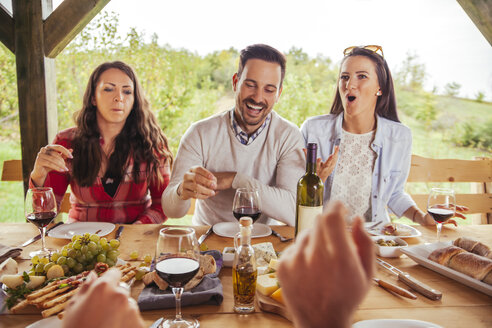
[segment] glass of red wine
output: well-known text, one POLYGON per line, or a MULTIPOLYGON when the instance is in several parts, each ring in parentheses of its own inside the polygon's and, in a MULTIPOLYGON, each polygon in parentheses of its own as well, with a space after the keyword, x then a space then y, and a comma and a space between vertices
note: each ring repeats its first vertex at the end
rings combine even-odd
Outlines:
POLYGON ((261 204, 258 189, 254 188, 237 188, 236 191, 233 203, 233 214, 235 218, 239 221, 241 217, 247 216, 252 218, 254 224, 261 214, 261 204))
POLYGON ((171 327, 175 328, 194 327, 199 327, 199 323, 196 319, 189 317, 184 318, 181 314, 181 297, 185 286, 195 275, 198 271, 200 266, 199 261, 199 249, 194 229, 181 227, 169 227, 160 230, 156 250, 156 271, 159 276, 168 283, 171 288, 176 300, 176 316, 169 318, 163 318, 158 327, 171 327))
POLYGON ((25 199, 25 215, 27 220, 37 226, 40 231, 42 243, 42 247, 41 250, 29 253, 31 257, 37 256, 42 257, 48 256, 52 250, 45 248, 45 240, 46 228, 57 215, 57 206, 55 197, 52 188, 48 187, 36 187, 28 190, 25 199))
POLYGON ((427 211, 433 218, 436 223, 437 227, 437 241, 440 242, 440 237, 442 226, 442 224, 454 216, 456 209, 455 195, 454 190, 446 188, 432 188, 429 195, 428 202, 427 211))

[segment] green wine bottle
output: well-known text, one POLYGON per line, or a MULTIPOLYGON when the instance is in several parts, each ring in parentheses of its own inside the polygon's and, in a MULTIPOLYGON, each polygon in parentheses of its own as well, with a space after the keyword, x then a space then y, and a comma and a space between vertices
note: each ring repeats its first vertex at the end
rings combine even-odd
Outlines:
POLYGON ((307 147, 307 153, 306 172, 304 176, 299 179, 297 186, 296 215, 295 234, 297 235, 301 231, 312 226, 317 215, 322 213, 323 207, 323 197, 324 187, 323 183, 316 172, 317 144, 315 143, 309 143, 307 147))

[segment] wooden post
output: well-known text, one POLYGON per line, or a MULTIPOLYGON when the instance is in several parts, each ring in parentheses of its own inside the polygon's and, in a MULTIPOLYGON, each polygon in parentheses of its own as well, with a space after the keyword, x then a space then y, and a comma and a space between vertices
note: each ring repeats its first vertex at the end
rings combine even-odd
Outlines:
POLYGON ((57 129, 56 90, 55 71, 54 60, 44 56, 43 19, 52 12, 51 0, 18 0, 12 2, 15 25, 15 45, 19 107, 19 112, 23 166, 24 190, 28 189, 28 178, 35 162, 36 155, 41 147, 49 143, 55 136, 57 129), (43 17, 43 8, 45 12, 43 17))
POLYGON ((56 96, 55 65, 54 60, 44 56, 43 18, 52 12, 51 0, 20 0, 12 2, 15 24, 15 49, 17 72, 17 89, 19 100, 19 116, 22 152, 22 170, 24 178, 24 190, 28 189, 28 179, 33 167, 36 156, 40 148, 48 144, 54 137, 58 128, 58 124, 56 108, 56 96), (45 12, 43 17, 43 8, 45 12))

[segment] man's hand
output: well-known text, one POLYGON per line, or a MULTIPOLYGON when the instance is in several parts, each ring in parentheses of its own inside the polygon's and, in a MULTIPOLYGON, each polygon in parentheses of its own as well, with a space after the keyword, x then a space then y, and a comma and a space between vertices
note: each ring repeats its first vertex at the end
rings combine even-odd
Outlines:
POLYGON ((217 190, 224 190, 232 188, 232 184, 234 179, 236 175, 236 172, 217 172, 213 173, 217 180, 217 190))
POLYGON ((368 292, 373 275, 375 258, 372 241, 365 232, 360 218, 356 218, 353 223, 351 237, 347 231, 345 221, 347 211, 341 203, 330 204, 328 210, 318 216, 314 227, 305 231, 297 238, 296 243, 285 251, 281 258, 277 274, 282 288, 285 301, 289 312, 293 314, 295 327, 350 327, 352 314, 368 292))
POLYGON ((129 299, 128 291, 118 287, 121 277, 120 271, 116 269, 110 269, 98 279, 94 273, 91 273, 85 283, 80 287, 80 291, 70 300, 67 306, 64 318, 62 322, 63 327, 77 328, 78 327, 103 327, 107 328, 132 327, 144 327, 144 323, 141 317, 137 304, 133 299, 129 299))
POLYGON ((186 200, 192 198, 202 199, 206 199, 210 197, 215 196, 217 187, 217 179, 211 172, 204 168, 199 166, 193 166, 189 171, 184 174, 183 181, 178 188, 178 195, 181 199, 186 200))

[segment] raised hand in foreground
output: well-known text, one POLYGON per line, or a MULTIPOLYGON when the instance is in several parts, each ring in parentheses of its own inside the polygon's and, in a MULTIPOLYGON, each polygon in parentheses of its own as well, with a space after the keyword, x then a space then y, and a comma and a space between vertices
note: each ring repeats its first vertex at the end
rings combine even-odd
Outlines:
POLYGON ((144 323, 140 315, 136 302, 129 300, 128 292, 122 288, 118 288, 121 277, 120 271, 116 269, 110 269, 97 280, 95 274, 91 273, 85 283, 80 287, 81 289, 77 294, 69 303, 65 311, 65 315, 63 319, 63 327, 77 328, 78 327, 102 327, 106 328, 131 327, 144 327, 144 323))
POLYGON ((347 231, 345 221, 347 210, 339 201, 330 205, 324 213, 319 215, 314 227, 304 231, 298 237, 294 245, 290 247, 283 253, 277 274, 280 282, 287 307, 293 318, 296 328, 319 327, 350 327, 353 313, 368 292, 373 275, 375 258, 372 241, 365 232, 360 217, 353 220, 351 236, 347 231))

